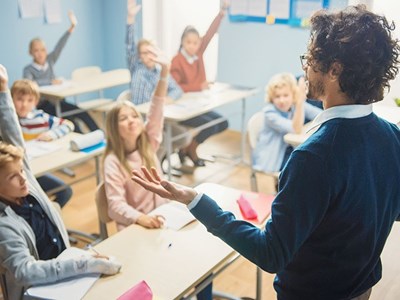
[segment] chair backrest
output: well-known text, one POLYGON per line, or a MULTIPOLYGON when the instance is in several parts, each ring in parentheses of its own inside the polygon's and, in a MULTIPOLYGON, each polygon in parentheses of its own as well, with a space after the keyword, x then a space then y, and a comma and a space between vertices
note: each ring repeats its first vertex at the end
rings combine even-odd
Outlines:
POLYGON ((112 220, 108 215, 108 204, 105 191, 105 187, 104 182, 103 182, 98 185, 95 195, 95 199, 99 218, 100 222, 107 223, 112 221, 112 220))
POLYGON ((78 80, 87 79, 94 75, 100 74, 102 71, 100 67, 96 66, 88 66, 86 67, 78 68, 73 71, 71 75, 71 79, 74 80, 78 80))
POLYGON ((120 93, 116 99, 116 101, 131 101, 132 97, 131 91, 132 90, 128 89, 120 93))
POLYGON ((7 288, 6 283, 6 279, 5 274, 1 274, 0 277, 0 284, 2 292, 2 297, 3 295, 2 299, 7 300, 9 300, 7 288))
POLYGON ((248 121, 247 126, 248 138, 251 149, 254 149, 257 143, 257 140, 260 132, 263 127, 264 117, 263 112, 259 112, 255 113, 248 121))

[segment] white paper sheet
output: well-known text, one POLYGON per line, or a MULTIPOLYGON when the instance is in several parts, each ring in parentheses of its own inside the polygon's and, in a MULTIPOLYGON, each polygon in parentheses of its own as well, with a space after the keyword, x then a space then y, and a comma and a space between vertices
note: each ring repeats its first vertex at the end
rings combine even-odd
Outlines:
POLYGON ((182 228, 186 225, 195 220, 195 218, 190 212, 186 206, 180 203, 176 202, 169 202, 158 207, 148 214, 151 215, 160 215, 165 218, 164 227, 170 228, 174 230, 178 230, 182 228))
POLYGON ((26 142, 25 147, 27 155, 29 160, 38 157, 43 156, 61 149, 61 146, 53 143, 51 142, 47 142, 41 141, 34 140, 26 142))
POLYGON ((61 1, 59 0, 44 0, 45 18, 46 22, 50 24, 56 23, 60 23, 62 21, 61 8, 61 1))
MULTIPOLYGON (((38 298, 46 299, 69 300, 81 300, 86 293, 95 282, 99 278, 100 274, 88 274, 86 275, 78 276, 51 284, 32 287, 26 291, 26 295, 38 298)), ((59 258, 66 259, 84 255, 91 255, 90 252, 81 249, 70 247, 65 250, 60 254, 59 258)))
POLYGON ((20 13, 21 18, 43 17, 43 0, 18 0, 19 11, 20 13))
POLYGON ((290 17, 290 0, 270 0, 269 13, 269 15, 271 15, 278 19, 289 19, 290 17))

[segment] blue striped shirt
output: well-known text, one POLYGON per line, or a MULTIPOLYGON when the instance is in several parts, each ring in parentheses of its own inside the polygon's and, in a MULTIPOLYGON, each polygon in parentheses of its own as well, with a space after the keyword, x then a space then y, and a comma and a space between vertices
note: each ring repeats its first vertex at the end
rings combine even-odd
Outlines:
MULTIPOLYGON (((151 100, 160 77, 160 69, 158 65, 152 69, 149 69, 141 62, 135 41, 134 34, 134 24, 127 24, 126 47, 126 52, 127 62, 131 75, 131 80, 130 87, 132 95, 132 102, 137 105, 148 102, 151 100)), ((183 91, 172 77, 169 77, 168 82, 168 97, 169 97, 175 100, 181 97, 183 93, 183 91)))

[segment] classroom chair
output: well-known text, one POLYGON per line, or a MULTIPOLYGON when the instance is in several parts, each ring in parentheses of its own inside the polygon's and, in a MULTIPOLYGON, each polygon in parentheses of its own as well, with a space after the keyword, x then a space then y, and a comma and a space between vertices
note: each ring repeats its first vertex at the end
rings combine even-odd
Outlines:
POLYGON ((108 204, 105 191, 105 187, 104 182, 103 182, 98 185, 95 195, 95 200, 98 214, 99 222, 100 233, 99 236, 100 241, 105 239, 108 238, 107 223, 114 221, 109 217, 108 212, 108 204))
POLYGON ((247 127, 248 138, 250 149, 251 161, 250 165, 251 169, 250 181, 251 185, 251 190, 258 193, 257 177, 257 173, 262 173, 273 177, 274 181, 274 185, 277 186, 279 174, 279 172, 274 172, 268 173, 256 170, 253 168, 252 153, 256 146, 259 134, 263 126, 263 121, 264 119, 263 112, 257 112, 248 120, 247 127))
POLYGON ((127 89, 120 93, 116 99, 117 103, 119 101, 131 101, 132 97, 132 93, 131 93, 130 89, 127 89))
POLYGON ((0 283, 2 295, 2 298, 1 299, 5 300, 9 300, 8 293, 6 286, 6 279, 5 274, 2 273, 0 276, 0 283))
MULTIPOLYGON (((91 110, 103 114, 103 119, 110 106, 113 102, 113 99, 108 98, 104 98, 103 90, 98 90, 98 97, 100 98, 93 99, 78 103, 78 98, 75 96, 74 98, 75 102, 79 107, 84 110, 91 110)), ((93 77, 102 73, 101 67, 96 66, 86 66, 88 67, 83 67, 75 69, 72 73, 71 76, 72 81, 80 81, 87 80, 93 77)))

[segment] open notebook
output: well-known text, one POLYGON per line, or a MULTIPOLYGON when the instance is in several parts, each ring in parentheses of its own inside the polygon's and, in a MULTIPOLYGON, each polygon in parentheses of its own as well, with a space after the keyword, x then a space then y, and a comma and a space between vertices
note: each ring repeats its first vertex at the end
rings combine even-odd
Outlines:
POLYGON ((186 225, 195 220, 195 218, 190 212, 186 206, 180 203, 173 201, 162 205, 153 210, 149 215, 159 215, 165 218, 164 227, 170 228, 174 230, 178 230, 182 228, 186 225))
MULTIPOLYGON (((99 278, 100 274, 87 274, 78 276, 63 280, 50 284, 35 286, 31 287, 25 292, 24 299, 46 299, 69 300, 78 300, 83 298, 86 293, 95 282, 99 278)), ((57 258, 66 259, 84 255, 93 255, 89 252, 81 249, 70 247, 63 251, 57 258)))

